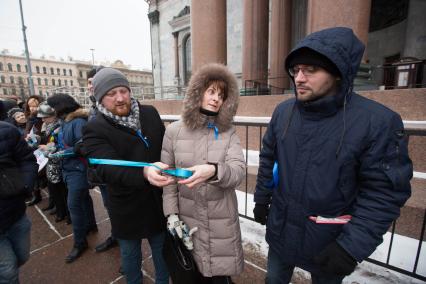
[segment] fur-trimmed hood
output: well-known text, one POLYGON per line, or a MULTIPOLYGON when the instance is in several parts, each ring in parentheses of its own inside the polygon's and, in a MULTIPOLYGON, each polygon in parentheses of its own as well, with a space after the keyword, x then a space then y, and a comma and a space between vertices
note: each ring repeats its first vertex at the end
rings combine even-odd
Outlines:
POLYGON ((191 77, 183 103, 182 119, 185 125, 192 130, 200 128, 206 127, 209 121, 209 117, 201 113, 200 109, 203 97, 203 90, 208 87, 207 82, 214 80, 220 80, 226 82, 228 91, 226 100, 223 103, 219 111, 219 114, 214 118, 216 126, 220 132, 228 130, 232 125, 233 118, 237 111, 239 99, 239 88, 235 76, 223 64, 212 63, 203 66, 191 77))
POLYGON ((78 108, 78 109, 66 115, 64 121, 67 122, 68 122, 76 118, 82 118, 87 119, 88 117, 89 112, 86 110, 82 108, 78 108))

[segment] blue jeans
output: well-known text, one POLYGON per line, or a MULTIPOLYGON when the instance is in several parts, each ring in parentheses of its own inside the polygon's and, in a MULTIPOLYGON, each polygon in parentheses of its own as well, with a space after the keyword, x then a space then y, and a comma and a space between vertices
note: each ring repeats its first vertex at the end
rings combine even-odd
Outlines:
POLYGON ((19 267, 25 263, 29 259, 30 253, 30 235, 31 223, 25 214, 23 217, 16 222, 4 233, 0 235, 0 283, 19 283, 18 279, 19 273, 19 267))
MULTIPOLYGON (((128 284, 138 284, 142 283, 142 273, 141 269, 142 264, 141 239, 135 240, 130 240, 118 239, 121 255, 122 267, 128 284)), ((148 238, 149 243, 151 248, 153 261, 155 269, 156 284, 169 284, 169 275, 166 264, 163 258, 162 253, 165 235, 164 232, 148 238)))
POLYGON ((73 228, 74 240, 74 244, 78 246, 83 245, 86 241, 86 236, 87 232, 92 226, 96 225, 92 199, 89 193, 89 186, 86 180, 81 175, 77 174, 68 174, 65 179, 66 184, 68 189, 68 207, 70 214, 73 228))
MULTIPOLYGON (((109 200, 109 197, 106 185, 98 185, 98 186, 100 190, 103 202, 103 204, 107 211, 109 218, 110 218, 109 200)), ((113 234, 111 229, 111 237, 114 238, 113 234)))
MULTIPOLYGON (((270 284, 284 284, 290 283, 293 273, 295 267, 288 264, 282 262, 282 259, 278 253, 271 249, 269 249, 268 255, 267 272, 266 279, 265 283, 270 284)), ((312 283, 315 284, 340 284, 345 276, 333 275, 317 275, 311 273, 312 283)))

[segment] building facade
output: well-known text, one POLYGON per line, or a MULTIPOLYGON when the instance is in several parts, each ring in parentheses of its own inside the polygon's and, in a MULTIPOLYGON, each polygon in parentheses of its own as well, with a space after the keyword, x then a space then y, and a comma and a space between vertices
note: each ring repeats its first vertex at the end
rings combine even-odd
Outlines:
MULTIPOLYGON (((48 96, 56 92, 86 93, 87 85, 87 72, 92 68, 92 64, 82 61, 60 61, 52 59, 36 58, 31 58, 32 76, 35 95, 48 96)), ((5 54, 0 54, 0 98, 13 98, 23 100, 30 95, 28 68, 25 57, 5 54)), ((110 66, 118 69, 124 73, 127 77, 133 90, 138 94, 144 92, 148 94, 152 93, 153 83, 152 72, 148 71, 132 70, 121 61, 117 60, 110 66)))
POLYGON ((339 0, 264 0, 254 1, 232 0, 150 0, 148 14, 151 24, 152 68, 155 88, 159 90, 156 94, 157 98, 167 98, 166 89, 173 87, 178 90, 185 87, 193 71, 206 62, 220 62, 226 64, 236 74, 241 87, 247 86, 264 85, 270 90, 274 88, 282 92, 290 87, 284 67, 284 60, 295 44, 309 33, 329 27, 344 26, 352 28, 366 46, 362 67, 356 82, 360 88, 366 86, 373 89, 385 84, 394 87, 425 86, 424 61, 426 57, 426 27, 423 16, 426 12, 426 0, 355 0, 351 1, 339 0), (415 62, 415 70, 405 70, 408 62, 415 62))

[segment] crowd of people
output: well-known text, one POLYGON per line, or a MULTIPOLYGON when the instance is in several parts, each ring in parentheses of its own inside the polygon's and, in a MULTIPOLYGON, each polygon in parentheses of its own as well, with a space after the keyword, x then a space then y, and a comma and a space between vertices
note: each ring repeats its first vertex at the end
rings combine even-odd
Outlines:
MULTIPOLYGON (((182 239, 183 244, 193 257, 198 283, 232 283, 231 277, 243 273, 244 260, 236 194, 235 190, 244 178, 246 164, 238 136, 232 122, 238 108, 239 90, 235 75, 223 64, 209 63, 195 72, 188 85, 180 120, 165 127, 154 106, 140 104, 132 95, 129 80, 118 70, 106 67, 96 67, 87 74, 92 107, 90 111, 82 108, 72 96, 62 93, 55 94, 44 100, 38 96, 30 96, 22 105, 0 102, 0 170, 2 175, 14 177, 4 169, 18 168, 25 184, 14 196, 0 197, 0 283, 17 283, 19 267, 29 258, 29 235, 31 223, 25 214, 25 198, 29 207, 41 201, 40 190, 47 187, 49 195, 47 210, 56 215, 55 222, 65 221, 72 226, 74 243, 65 261, 72 264, 88 249, 87 235, 98 230, 89 189, 98 186, 111 223, 111 235, 94 249, 99 253, 119 245, 122 271, 128 283, 142 283, 142 263, 141 240, 147 238, 152 252, 156 283, 169 283, 169 278, 178 283, 191 283, 174 273, 163 247, 169 235, 182 239), (49 160, 43 168, 37 166, 33 151, 40 151, 49 160), (180 176, 170 169, 185 169, 188 176, 180 176)), ((339 283, 376 249, 390 225, 399 215, 400 209, 411 194, 412 163, 408 156, 407 139, 400 116, 391 110, 353 92, 353 83, 364 52, 364 46, 349 28, 331 28, 311 34, 299 43, 287 57, 284 66, 294 84, 296 97, 277 105, 263 139, 254 200, 254 220, 266 226, 266 239, 269 245, 266 283, 289 283, 295 267, 300 267, 311 273, 313 283, 339 283)))

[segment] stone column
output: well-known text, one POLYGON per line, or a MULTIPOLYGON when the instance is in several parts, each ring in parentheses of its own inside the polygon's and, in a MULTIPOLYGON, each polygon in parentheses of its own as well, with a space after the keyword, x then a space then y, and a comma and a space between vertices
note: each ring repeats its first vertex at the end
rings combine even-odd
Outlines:
POLYGON ((179 76, 180 78, 179 69, 179 43, 178 45, 179 32, 177 31, 172 33, 174 38, 174 44, 175 62, 175 81, 179 86, 179 76))
POLYGON ((340 26, 352 28, 357 37, 367 46, 368 37, 369 23, 371 7, 371 0, 353 0, 349 1, 345 0, 323 0, 319 1, 313 0, 309 0, 308 5, 307 28, 307 34, 326 28, 340 26))
MULTIPOLYGON (((242 84, 243 88, 245 80, 255 80, 261 83, 267 83, 268 71, 268 47, 269 31, 268 33, 269 25, 269 0, 250 0, 248 1, 243 1, 243 47, 242 84)), ((247 85, 247 87, 257 87, 253 85, 247 85)))
POLYGON ((226 64, 227 55, 226 42, 226 0, 191 0, 191 21, 192 67, 193 74, 203 65, 207 63, 214 62, 226 64))
POLYGON ((272 93, 275 94, 283 93, 283 89, 289 87, 289 81, 284 65, 285 58, 290 51, 291 47, 291 36, 292 24, 291 13, 292 9, 291 0, 272 0, 272 4, 271 11, 272 9, 271 24, 271 44, 270 67, 270 75, 269 84, 277 88, 272 88, 272 93))

